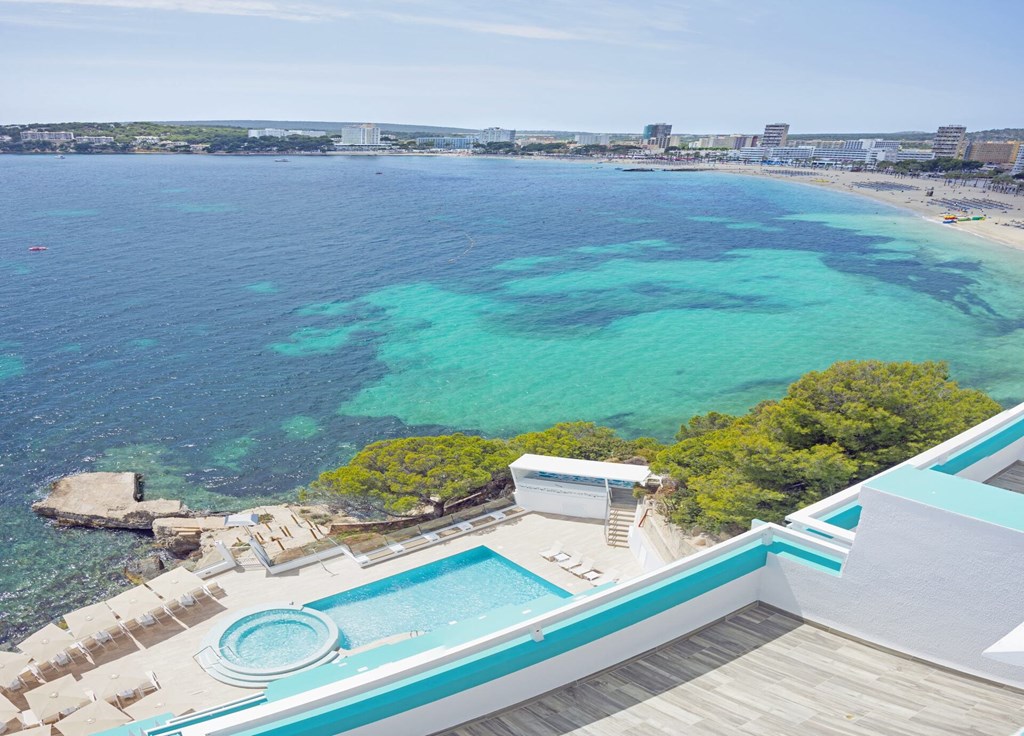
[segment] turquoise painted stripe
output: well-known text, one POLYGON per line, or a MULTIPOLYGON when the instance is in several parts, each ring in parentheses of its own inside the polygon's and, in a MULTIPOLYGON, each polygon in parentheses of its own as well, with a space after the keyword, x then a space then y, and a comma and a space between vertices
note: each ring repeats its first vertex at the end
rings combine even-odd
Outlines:
POLYGON ((860 524, 861 508, 859 501, 854 501, 834 511, 828 516, 822 517, 822 521, 847 530, 852 530, 860 524))
POLYGON ((768 547, 757 541, 666 580, 651 584, 629 595, 546 628, 541 643, 525 636, 430 671, 340 702, 242 732, 239 736, 328 736, 369 724, 458 693, 566 653, 675 607, 761 568, 771 552, 834 574, 842 567, 839 559, 790 542, 775 541, 768 547))
POLYGON ((93 736, 136 736, 143 733, 146 729, 160 726, 168 720, 174 717, 172 713, 168 713, 138 721, 94 734, 93 736))
POLYGON ((1018 440, 1024 438, 1024 417, 1001 430, 985 438, 950 458, 944 463, 931 466, 932 470, 951 475, 955 475, 982 460, 1003 449, 1018 440))
POLYGON ((975 481, 927 469, 919 469, 908 466, 901 466, 871 481, 870 488, 921 503, 959 515, 972 518, 1010 529, 1024 532, 1024 495, 975 481))
POLYGON ((264 698, 222 709, 212 713, 203 712, 192 717, 183 717, 184 719, 171 726, 165 726, 146 732, 148 736, 171 736, 178 733, 184 727, 211 720, 226 715, 236 713, 266 702, 264 698))

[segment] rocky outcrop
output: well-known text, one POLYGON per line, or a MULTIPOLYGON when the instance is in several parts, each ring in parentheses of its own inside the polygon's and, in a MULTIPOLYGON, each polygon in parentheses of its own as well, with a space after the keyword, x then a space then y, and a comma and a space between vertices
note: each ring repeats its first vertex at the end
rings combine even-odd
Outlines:
POLYGON ((66 477, 55 482, 48 497, 32 505, 33 510, 42 516, 53 518, 63 524, 89 527, 151 530, 155 519, 163 517, 180 517, 189 515, 188 509, 178 500, 144 500, 139 475, 135 473, 96 472, 80 474, 66 477))

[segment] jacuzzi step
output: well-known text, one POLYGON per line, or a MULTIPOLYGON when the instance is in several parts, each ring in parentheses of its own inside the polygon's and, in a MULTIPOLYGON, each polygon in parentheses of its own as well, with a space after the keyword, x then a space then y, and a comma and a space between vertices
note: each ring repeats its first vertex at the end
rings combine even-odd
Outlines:
POLYGON ((270 676, 243 674, 228 670, 216 665, 210 667, 204 666, 204 670, 211 676, 223 683, 242 688, 264 688, 274 680, 315 669, 321 666, 332 662, 339 658, 339 652, 333 651, 323 658, 312 663, 284 674, 278 674, 270 676))

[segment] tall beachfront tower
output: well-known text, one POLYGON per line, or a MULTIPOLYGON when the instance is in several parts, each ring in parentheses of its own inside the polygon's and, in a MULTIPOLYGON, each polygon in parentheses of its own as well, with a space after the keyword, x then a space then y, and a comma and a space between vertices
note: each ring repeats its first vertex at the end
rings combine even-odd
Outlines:
POLYGON ((947 125, 939 127, 933 141, 933 152, 935 158, 963 158, 966 143, 965 136, 967 127, 960 125, 947 125))
POLYGON ((783 147, 787 146, 789 127, 789 123, 774 123, 765 125, 764 132, 759 145, 763 147, 783 147))
POLYGON ((353 145, 357 146, 380 145, 380 130, 374 123, 364 123, 359 125, 347 126, 342 129, 341 142, 342 145, 353 145))
POLYGON ((505 129, 498 127, 492 127, 481 130, 477 137, 479 142, 484 144, 505 142, 514 144, 516 136, 516 130, 512 129, 505 129))
POLYGON ((672 132, 672 124, 664 123, 654 123, 645 125, 642 136, 644 142, 662 147, 667 147, 669 143, 669 138, 672 132))
POLYGON ((1011 170, 1011 174, 1014 175, 1024 173, 1024 144, 1021 144, 1019 148, 1017 156, 1014 165, 1011 170))

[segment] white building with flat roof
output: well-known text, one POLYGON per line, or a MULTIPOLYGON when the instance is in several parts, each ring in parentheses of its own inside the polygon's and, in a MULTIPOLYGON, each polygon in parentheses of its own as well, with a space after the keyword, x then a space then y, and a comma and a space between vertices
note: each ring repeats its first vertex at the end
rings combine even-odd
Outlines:
POLYGON ((81 136, 76 139, 76 142, 95 144, 113 144, 115 139, 111 136, 81 136))
POLYGON ((610 135, 605 133, 598 134, 596 133, 577 133, 574 137, 575 142, 580 145, 601 145, 606 146, 610 145, 610 135))
POLYGON ((364 123, 359 125, 349 126, 342 128, 340 146, 380 146, 380 128, 372 123, 364 123))
POLYGON ((1011 170, 1011 174, 1014 175, 1024 173, 1024 144, 1022 144, 1019 149, 1017 157, 1011 170))
POLYGON ((516 139, 516 130, 512 129, 505 129, 498 127, 490 127, 482 130, 477 136, 479 142, 484 144, 491 143, 514 143, 516 139))
POLYGON ((606 519, 613 490, 631 492, 635 484, 644 484, 652 475, 648 466, 582 460, 531 454, 524 454, 510 465, 515 488, 516 503, 528 510, 583 518, 606 519))
POLYGON ((74 133, 69 131, 48 131, 24 130, 20 132, 20 139, 23 141, 47 141, 54 142, 71 141, 75 139, 74 133))

